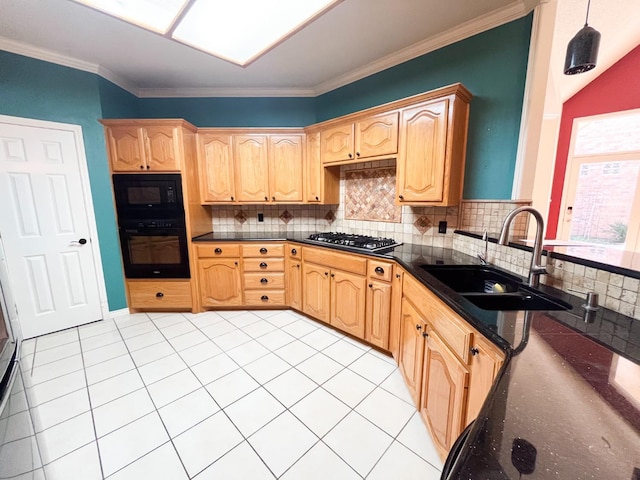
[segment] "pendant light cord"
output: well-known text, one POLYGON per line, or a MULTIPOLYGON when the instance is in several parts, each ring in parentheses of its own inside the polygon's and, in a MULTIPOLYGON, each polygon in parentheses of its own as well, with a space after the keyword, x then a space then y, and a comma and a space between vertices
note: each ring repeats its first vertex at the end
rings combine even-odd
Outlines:
POLYGON ((590 5, 590 0, 588 0, 587 12, 586 14, 585 23, 585 27, 588 26, 588 20, 590 5))

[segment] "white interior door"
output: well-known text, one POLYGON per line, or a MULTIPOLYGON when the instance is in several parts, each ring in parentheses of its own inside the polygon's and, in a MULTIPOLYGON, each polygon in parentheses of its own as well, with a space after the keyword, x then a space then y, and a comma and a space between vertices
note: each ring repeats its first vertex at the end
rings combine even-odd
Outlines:
POLYGON ((101 300, 96 261, 88 214, 93 218, 93 212, 87 199, 90 193, 83 183, 87 181, 83 176, 86 166, 79 127, 46 122, 47 127, 31 126, 39 122, 27 121, 28 125, 7 121, 0 117, 0 230, 7 258, 7 264, 23 337, 27 338, 101 319, 101 300))

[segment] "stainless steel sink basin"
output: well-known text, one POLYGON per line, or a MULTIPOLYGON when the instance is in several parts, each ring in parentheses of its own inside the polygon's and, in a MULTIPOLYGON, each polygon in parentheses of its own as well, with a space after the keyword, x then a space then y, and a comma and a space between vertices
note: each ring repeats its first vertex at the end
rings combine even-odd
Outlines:
POLYGON ((524 284, 520 278, 501 271, 490 266, 478 265, 420 265, 419 267, 481 309, 494 311, 541 310, 565 310, 572 309, 571 305, 559 299, 552 297, 524 284))
POLYGON ((513 275, 508 274, 489 266, 479 265, 422 265, 419 267, 456 292, 463 294, 465 293, 516 292, 522 283, 521 279, 513 275))

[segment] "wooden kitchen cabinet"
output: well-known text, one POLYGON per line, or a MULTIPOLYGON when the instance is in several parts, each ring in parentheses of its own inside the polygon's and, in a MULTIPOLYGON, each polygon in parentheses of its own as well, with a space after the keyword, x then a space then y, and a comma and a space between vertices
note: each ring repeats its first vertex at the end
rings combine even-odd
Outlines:
POLYGON ((359 159, 396 154, 398 150, 398 120, 399 116, 398 112, 393 112, 375 115, 359 120, 355 123, 355 157, 359 159))
POLYGON ((420 412, 430 431, 435 445, 440 454, 441 458, 445 458, 453 443, 461 433, 464 427, 463 422, 468 374, 466 366, 453 355, 435 331, 430 331, 427 338, 420 404, 420 412))
POLYGON ((422 335, 428 335, 428 326, 424 317, 407 298, 402 298, 402 306, 400 336, 400 350, 398 364, 416 407, 420 409, 420 403, 422 383, 425 346, 425 337, 422 335))
POLYGON ((350 160, 354 159, 354 124, 350 122, 324 129, 320 133, 320 155, 323 164, 328 163, 350 160))
POLYGON ((304 135, 269 135, 268 161, 269 167, 269 181, 270 201, 277 202, 302 203, 303 199, 303 163, 304 135))
POLYGON ((389 333, 392 290, 392 284, 380 281, 370 279, 367 288, 366 308, 365 331, 365 340, 374 345, 386 350, 389 350, 389 333))
POLYGON ((180 141, 177 124, 153 125, 143 126, 139 123, 133 123, 125 121, 102 121, 106 125, 106 133, 112 172, 173 172, 180 171, 180 161, 181 155, 179 147, 180 141))
POLYGON ((135 310, 139 309, 146 310, 171 310, 178 309, 183 310, 192 308, 191 285, 189 280, 162 280, 131 279, 126 282, 128 291, 129 301, 129 308, 135 310))
POLYGON ((302 311, 311 316, 326 323, 330 323, 330 285, 329 268, 304 262, 302 268, 303 302, 302 311))
POLYGON ((391 303, 389 319, 389 346, 388 348, 397 362, 399 361, 400 343, 400 332, 402 307, 403 281, 405 273, 400 267, 396 265, 392 281, 391 303))
POLYGON ((200 299, 202 307, 215 307, 238 306, 243 305, 240 262, 240 258, 207 258, 198 260, 198 275, 200 290, 200 299))
POLYGON ((244 280, 244 297, 245 305, 250 306, 270 307, 286 305, 284 244, 278 243, 265 243, 252 242, 242 244, 244 280))
POLYGON ((339 204, 339 178, 340 176, 339 167, 324 167, 321 160, 320 145, 320 131, 309 131, 306 135, 306 146, 305 179, 304 200, 306 203, 327 204, 339 204))
POLYGON ((469 368, 469 378, 466 416, 463 428, 477 418, 479 412, 485 400, 504 361, 505 355, 500 349, 486 339, 479 333, 475 333, 473 343, 471 350, 471 358, 469 368))
POLYGON ((338 270, 331 270, 330 277, 331 290, 330 311, 330 323, 337 328, 359 338, 365 339, 365 316, 366 294, 366 278, 360 275, 345 272, 338 270))
POLYGON ((269 200, 268 136, 264 135, 235 135, 233 139, 235 178, 235 183, 238 202, 259 203, 263 203, 269 200))
POLYGON ((397 162, 397 199, 398 204, 417 205, 438 205, 442 206, 457 205, 461 200, 464 174, 469 101, 454 94, 448 97, 429 101, 405 108, 401 111, 399 148, 397 162))
POLYGON ((296 259, 286 258, 286 280, 287 300, 287 304, 292 308, 299 311, 303 311, 302 294, 302 262, 296 259))
POLYGON ((198 133, 198 162, 200 193, 201 203, 223 203, 236 201, 234 178, 232 137, 230 134, 198 133))

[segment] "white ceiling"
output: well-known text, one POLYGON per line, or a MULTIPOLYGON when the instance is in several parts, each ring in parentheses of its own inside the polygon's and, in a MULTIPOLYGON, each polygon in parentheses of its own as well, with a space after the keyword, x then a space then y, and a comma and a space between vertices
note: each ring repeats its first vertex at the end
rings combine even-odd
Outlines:
MULTIPOLYGON (((249 66, 244 68, 195 50, 68 0, 0 0, 0 49, 11 51, 97 73, 140 96, 289 95, 314 96, 459 40, 523 16, 532 10, 541 0, 345 0, 249 66)), ((215 18, 210 25, 215 29, 215 18)))
POLYGON ((0 0, 0 49, 9 51, 97 73, 139 96, 315 96, 441 47, 526 15, 539 3, 557 3, 557 12, 549 67, 556 104, 561 104, 640 43, 640 0, 592 0, 589 24, 602 33, 598 66, 592 72, 566 77, 562 72, 567 42, 583 25, 588 0, 345 0, 249 66, 244 68, 198 51, 68 0, 0 0))

